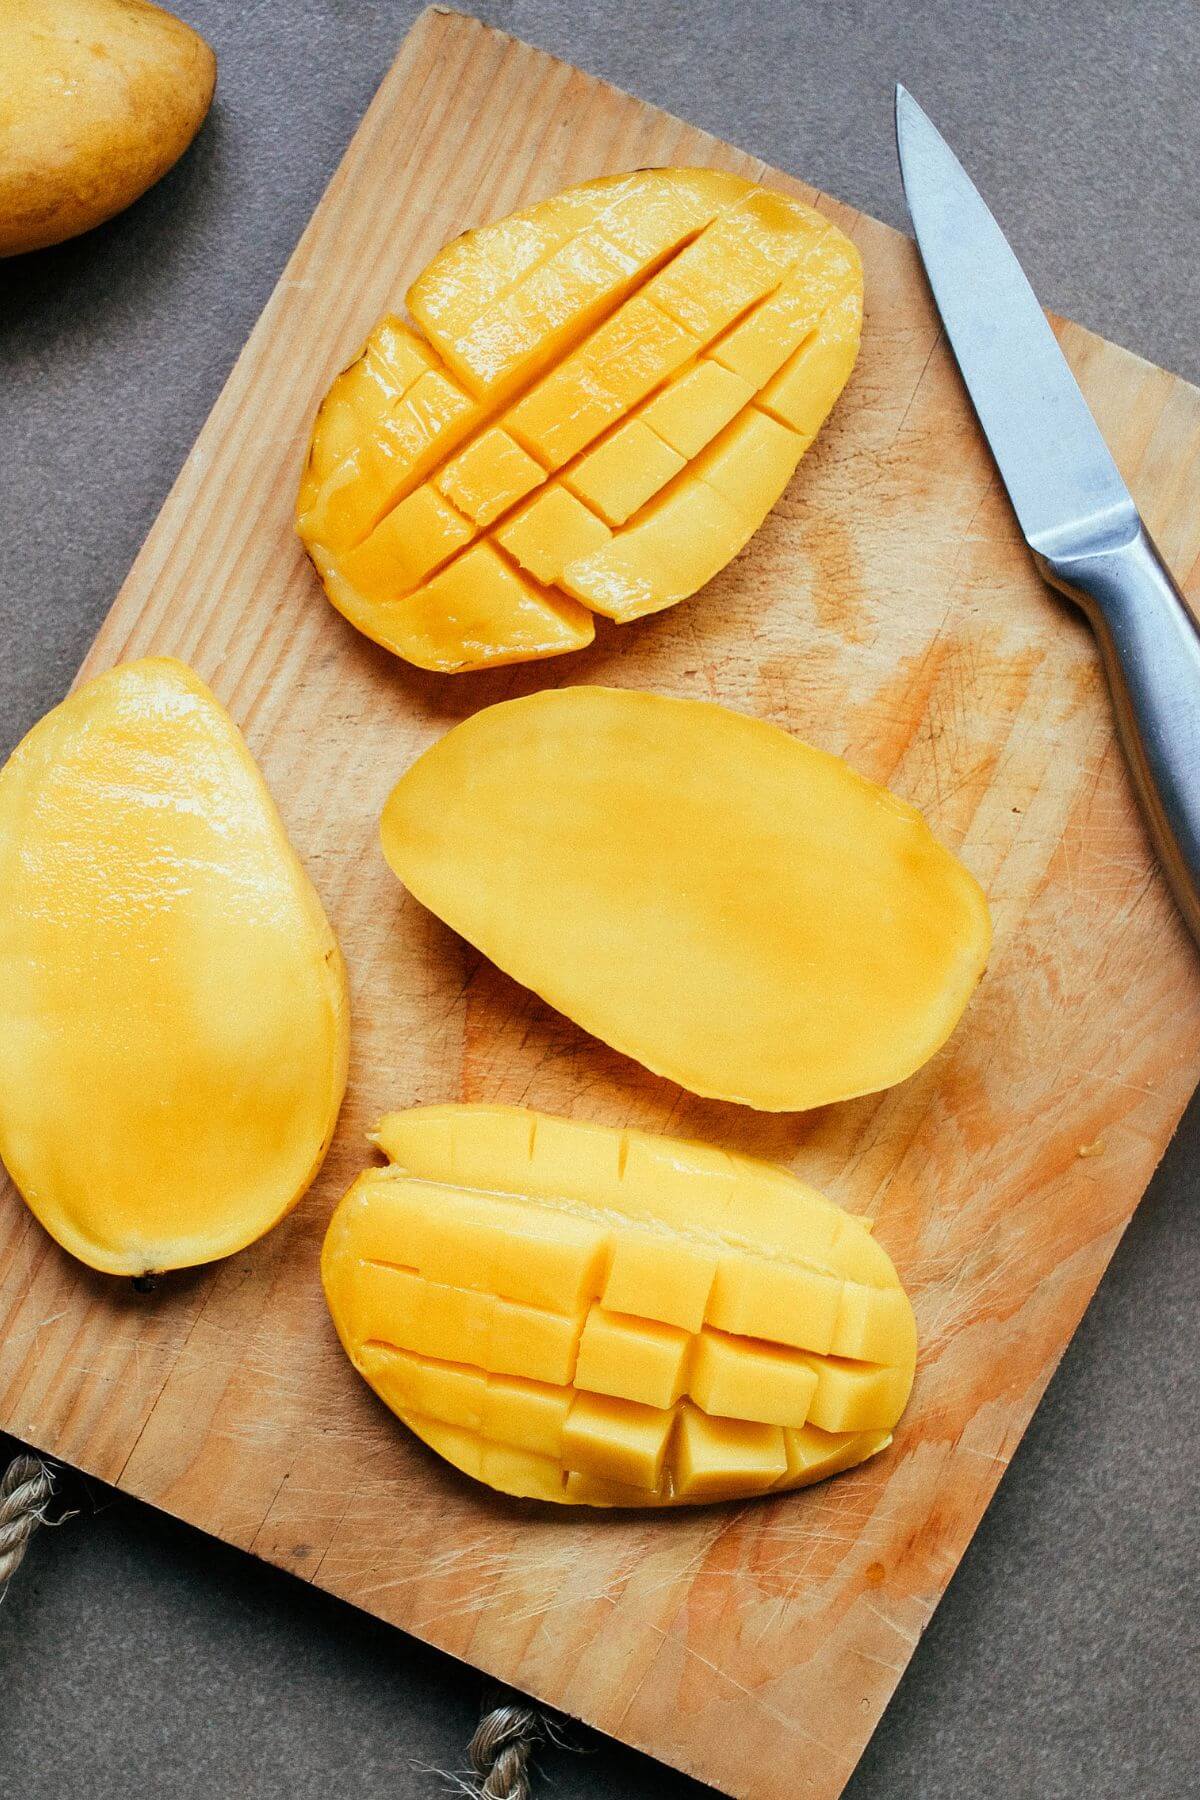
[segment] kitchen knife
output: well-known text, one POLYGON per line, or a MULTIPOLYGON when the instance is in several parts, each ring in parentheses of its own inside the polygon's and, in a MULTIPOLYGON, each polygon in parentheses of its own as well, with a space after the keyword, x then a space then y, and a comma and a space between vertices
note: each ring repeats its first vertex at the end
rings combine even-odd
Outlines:
POLYGON ((1200 631, 1134 504, 1026 277, 998 225, 952 151, 909 92, 896 86, 897 143, 906 198, 928 278, 952 349, 1034 560, 1045 579, 1080 605, 1095 632, 1112 693, 1116 723, 1151 837, 1186 924, 1200 944, 1200 631))

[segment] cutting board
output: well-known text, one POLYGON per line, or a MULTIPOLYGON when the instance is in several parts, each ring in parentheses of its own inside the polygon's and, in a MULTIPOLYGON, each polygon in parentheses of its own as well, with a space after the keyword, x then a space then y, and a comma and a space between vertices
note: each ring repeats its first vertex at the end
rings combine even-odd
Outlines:
MULTIPOLYGON (((430 10, 408 37, 257 326, 100 633, 82 673, 146 652, 173 652, 202 672, 242 725, 340 935, 354 985, 351 1089, 324 1173, 291 1218, 249 1251, 141 1294, 72 1263, 35 1224, 11 1189, 0 1192, 0 1427, 710 1782, 751 1800, 833 1800, 887 1703, 1172 1132, 1197 1077, 1200 979, 1137 819, 1088 630, 1034 575, 946 350, 910 241, 668 116, 469 18, 430 10), (308 424, 325 385, 437 246, 459 231, 587 176, 668 161, 720 165, 817 201, 861 246, 869 296, 862 357, 852 383, 782 502, 737 562, 695 599, 557 663, 446 679, 410 670, 359 636, 326 605, 290 527, 308 424), (665 1129, 787 1162, 851 1209, 870 1214, 915 1298, 922 1349, 914 1398, 890 1451, 858 1471, 804 1494, 664 1516, 557 1511, 495 1497, 446 1468, 404 1432, 355 1376, 337 1346, 318 1287, 317 1252, 332 1205, 369 1156, 363 1134, 384 1108, 452 1100, 519 1102, 587 1119, 665 1129), (422 748, 474 708, 555 682, 605 682, 719 700, 837 752, 920 807, 986 886, 997 929, 990 971, 947 1049, 895 1091, 805 1115, 766 1115, 694 1098, 596 1043, 513 984, 403 894, 382 863, 376 825, 389 786, 422 748)), ((1061 338, 1126 476, 1180 579, 1200 589, 1200 392, 1068 324, 1061 338)))

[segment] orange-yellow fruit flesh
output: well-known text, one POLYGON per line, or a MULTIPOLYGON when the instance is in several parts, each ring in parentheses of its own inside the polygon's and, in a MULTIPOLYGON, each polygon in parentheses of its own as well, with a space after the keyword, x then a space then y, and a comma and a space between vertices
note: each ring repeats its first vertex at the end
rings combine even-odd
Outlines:
POLYGON ((551 1118, 515 1108, 446 1105, 388 1115, 375 1134, 391 1165, 363 1173, 336 1210, 323 1250, 322 1275, 330 1311, 347 1354, 387 1405, 454 1466, 509 1493, 571 1504, 665 1506, 741 1497, 808 1483, 883 1449, 908 1397, 917 1353, 912 1313, 893 1266, 862 1224, 782 1170, 697 1144, 551 1118), (871 1245, 874 1278, 863 1283, 852 1245, 871 1245), (730 1295, 736 1296, 742 1325, 730 1329, 730 1295), (827 1345, 821 1352, 795 1349, 797 1341, 827 1345))
POLYGON ((332 931, 238 728, 199 678, 181 663, 156 657, 119 665, 83 685, 32 728, 0 774, 0 1154, 34 1214, 65 1249, 99 1271, 128 1276, 201 1264, 240 1250, 271 1228, 310 1185, 330 1140, 347 1077, 348 1007, 345 973, 332 931))
POLYGON ((554 654, 588 640, 576 618, 580 605, 625 622, 694 594, 742 548, 782 490, 851 371, 861 316, 861 274, 854 246, 812 208, 715 171, 677 169, 603 178, 457 239, 432 261, 409 292, 410 309, 427 340, 389 317, 333 388, 319 413, 298 509, 298 528, 336 606, 370 635, 419 664, 457 670, 554 654), (452 627, 453 652, 431 664, 429 608, 391 606, 482 538, 494 538, 538 584, 561 587, 569 632, 516 630, 508 585, 482 590, 469 634, 452 627), (701 459, 729 431, 739 449, 720 465, 701 459), (428 503, 410 504, 424 484, 452 511, 453 523, 428 503))
MULTIPOLYGON (((802 1110, 888 1087, 912 1074, 946 1042, 982 975, 991 943, 987 904, 972 874, 934 838, 921 814, 835 758, 766 723, 712 704, 585 685, 543 692, 481 710, 439 739, 402 777, 385 806, 381 837, 390 866, 413 895, 511 975, 596 1037, 694 1092, 767 1110, 802 1110)), ((695 490, 676 486, 653 517, 680 511, 695 490)), ((566 570, 567 583, 609 554, 603 550, 566 570)), ((727 1328, 749 1329, 736 1315, 727 1328)))
POLYGON ((330 599, 348 620, 372 639, 419 667, 443 673, 560 655, 588 645, 595 634, 592 612, 565 595, 543 585, 510 562, 487 540, 476 543, 405 596, 380 603, 369 601, 343 577, 336 561, 313 552, 330 599))

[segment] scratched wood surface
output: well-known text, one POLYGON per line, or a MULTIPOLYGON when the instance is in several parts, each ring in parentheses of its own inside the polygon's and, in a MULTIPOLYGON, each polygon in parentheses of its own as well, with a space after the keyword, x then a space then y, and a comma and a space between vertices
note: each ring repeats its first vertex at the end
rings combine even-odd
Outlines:
MULTIPOLYGON (((341 935, 354 987, 351 1091, 324 1174, 288 1221, 249 1252, 140 1296, 73 1263, 37 1228, 10 1187, 0 1193, 0 1426, 726 1789, 759 1800, 829 1800, 841 1790, 975 1526, 1190 1095, 1200 1041, 1198 972, 1136 819, 1088 632, 1034 577, 942 341, 908 240, 818 196, 864 252, 869 306, 862 358, 849 390, 782 503, 744 554, 698 598, 556 664, 447 680, 414 672, 357 636, 325 603, 291 532, 290 510, 310 417, 329 378, 438 245, 464 227, 603 171, 676 161, 724 166, 809 193, 756 161, 473 20, 430 11, 407 40, 245 350, 87 660, 86 673, 144 651, 171 651, 197 666, 240 720, 341 935), (474 1488, 409 1439, 353 1374, 336 1344, 318 1286, 317 1251, 331 1207, 368 1155, 363 1133, 383 1108, 455 1098, 520 1102, 592 1119, 670 1129, 787 1161, 852 1209, 869 1212, 915 1297, 923 1347, 913 1403, 887 1455, 826 1487, 749 1505, 651 1517, 540 1510, 474 1488), (422 746, 477 706, 559 681, 603 681, 721 699, 838 752, 918 805, 985 883, 997 924, 993 965, 949 1047, 919 1075, 889 1094, 803 1116, 765 1116, 692 1098, 599 1046, 505 979, 402 894, 382 863, 375 824, 389 786, 422 746)), ((1180 579, 1200 584, 1200 392, 1070 325, 1063 341, 1132 486, 1180 579)))

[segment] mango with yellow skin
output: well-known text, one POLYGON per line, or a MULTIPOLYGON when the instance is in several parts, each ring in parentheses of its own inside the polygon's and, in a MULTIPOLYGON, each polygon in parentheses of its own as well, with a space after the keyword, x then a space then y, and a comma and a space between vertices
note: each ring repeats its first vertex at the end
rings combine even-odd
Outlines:
POLYGON ((206 41, 176 16, 146 0, 4 0, 0 8, 0 257, 41 249, 91 229, 131 204, 172 167, 194 138, 210 107, 216 79, 216 58, 206 41))
POLYGON ((65 1249, 99 1271, 133 1276, 206 1262, 243 1248, 272 1227, 308 1188, 328 1147, 346 1083, 349 1000, 337 941, 235 723, 195 674, 173 659, 148 659, 119 666, 87 683, 33 727, 0 773, 0 1156, 34 1214, 65 1249))
POLYGON ((297 528, 332 603, 361 631, 418 666, 446 673, 562 654, 591 642, 596 613, 624 623, 675 604, 703 586, 744 546, 782 492, 848 378, 857 353, 862 311, 861 265, 852 243, 813 208, 719 170, 659 168, 591 181, 455 240, 437 255, 408 291, 408 310, 418 330, 389 314, 329 390, 317 416, 297 509, 297 528))
POLYGON ((510 1495, 604 1507, 665 1507, 741 1498, 803 1486, 855 1465, 886 1448, 915 1378, 916 1335, 912 1309, 891 1261, 864 1224, 782 1169, 706 1145, 498 1106, 422 1107, 384 1117, 374 1137, 390 1164, 361 1175, 333 1214, 321 1258, 325 1293, 340 1340, 359 1373, 418 1436, 460 1470, 510 1495))

